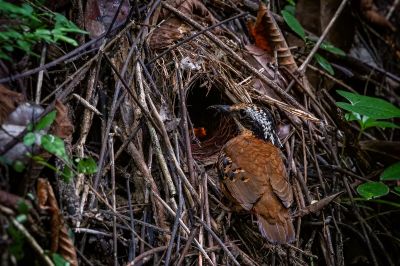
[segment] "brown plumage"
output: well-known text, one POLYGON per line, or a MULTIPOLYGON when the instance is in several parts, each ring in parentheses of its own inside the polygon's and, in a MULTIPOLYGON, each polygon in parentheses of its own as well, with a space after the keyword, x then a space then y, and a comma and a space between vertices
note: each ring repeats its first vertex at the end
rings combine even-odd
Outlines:
MULTIPOLYGON (((250 211, 256 215, 261 234, 270 242, 276 244, 290 243, 294 240, 295 234, 288 207, 292 204, 293 198, 292 189, 287 177, 286 171, 279 148, 274 145, 281 145, 276 134, 272 117, 268 111, 264 109, 251 104, 242 104, 230 106, 223 106, 222 109, 232 114, 240 129, 240 134, 227 142, 223 148, 218 159, 218 168, 221 179, 220 185, 225 196, 231 201, 245 210, 250 211)), ((219 110, 222 106, 216 106, 219 110)))

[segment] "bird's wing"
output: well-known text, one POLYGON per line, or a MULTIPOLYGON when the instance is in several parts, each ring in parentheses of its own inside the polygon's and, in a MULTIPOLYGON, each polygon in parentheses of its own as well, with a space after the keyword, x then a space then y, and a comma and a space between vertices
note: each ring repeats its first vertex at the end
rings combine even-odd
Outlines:
POLYGON ((268 184, 265 174, 263 175, 256 169, 260 169, 264 167, 262 160, 256 156, 254 154, 251 143, 245 138, 238 136, 228 142, 225 146, 219 157, 218 166, 220 172, 220 176, 222 176, 222 183, 226 192, 228 192, 245 210, 250 210, 253 206, 265 192, 268 184))
POLYGON ((288 179, 285 167, 278 149, 276 147, 276 152, 278 156, 271 156, 265 168, 269 176, 269 181, 271 185, 273 191, 276 195, 282 202, 285 207, 288 208, 290 207, 293 201, 293 194, 291 186, 288 179))

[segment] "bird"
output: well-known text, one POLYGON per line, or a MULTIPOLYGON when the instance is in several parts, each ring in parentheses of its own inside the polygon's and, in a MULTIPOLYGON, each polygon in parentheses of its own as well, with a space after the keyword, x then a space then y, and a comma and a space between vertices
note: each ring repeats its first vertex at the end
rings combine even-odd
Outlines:
POLYGON ((232 202, 236 209, 243 209, 255 214, 261 235, 272 244, 285 244, 293 242, 295 238, 295 233, 289 209, 293 201, 293 194, 290 182, 289 182, 280 149, 282 145, 276 132, 274 119, 267 108, 254 104, 240 103, 232 105, 212 105, 211 109, 215 109, 232 117, 239 129, 239 134, 228 141, 222 148, 218 157, 217 166, 220 179, 220 187, 226 198, 232 202))

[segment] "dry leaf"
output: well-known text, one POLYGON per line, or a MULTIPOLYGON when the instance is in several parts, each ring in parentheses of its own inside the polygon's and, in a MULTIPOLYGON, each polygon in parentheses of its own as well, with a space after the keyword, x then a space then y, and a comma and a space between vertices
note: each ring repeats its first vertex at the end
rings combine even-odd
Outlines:
POLYGON ((57 136, 64 139, 67 138, 71 137, 74 128, 68 116, 68 108, 59 101, 57 99, 55 103, 55 108, 57 111, 56 117, 53 125, 52 126, 52 133, 57 136))
POLYGON ((275 50, 277 53, 278 65, 283 66, 287 68, 293 73, 297 69, 297 65, 288 47, 284 37, 277 24, 269 11, 267 7, 264 3, 260 2, 257 18, 255 25, 249 24, 249 30, 251 34, 255 41, 255 45, 260 48, 268 52, 272 57, 275 50))
POLYGON ((24 96, 21 94, 10 90, 5 86, 1 84, 0 85, 0 124, 4 124, 3 123, 7 118, 12 111, 14 111, 21 102, 24 101, 24 96))
POLYGON ((301 217, 307 215, 311 213, 317 213, 329 204, 344 192, 339 192, 337 193, 326 197, 299 210, 294 216, 299 216, 301 217))
POLYGON ((390 29, 392 31, 396 31, 396 29, 390 21, 389 21, 382 15, 378 12, 378 9, 374 3, 373 0, 361 0, 360 5, 361 12, 366 19, 373 24, 390 29))
MULTIPOLYGON (((160 15, 159 21, 166 20, 160 24, 161 26, 153 31, 150 38, 150 47, 153 49, 164 49, 175 41, 179 40, 189 33, 191 29, 186 23, 179 19, 174 16, 171 17, 171 13, 163 9, 160 15)), ((216 23, 217 21, 214 17, 208 10, 201 1, 197 0, 174 0, 172 1, 166 1, 170 4, 189 17, 197 21, 198 22, 209 26, 216 23)), ((213 30, 214 33, 219 33, 220 30, 218 28, 213 30)))
POLYGON ((76 266, 78 265, 76 253, 75 248, 71 239, 69 238, 68 231, 62 216, 55 196, 52 188, 50 184, 47 180, 43 178, 39 178, 37 182, 37 192, 38 198, 39 208, 48 212, 51 216, 51 252, 58 252, 65 259, 70 262, 71 265, 76 266))
MULTIPOLYGON (((84 16, 85 22, 85 29, 88 31, 91 38, 94 39, 102 34, 107 30, 111 23, 121 1, 99 0, 87 0, 84 16)), ((114 24, 113 29, 118 26, 125 22, 130 10, 130 5, 128 0, 121 0, 125 2, 123 2, 114 24)))

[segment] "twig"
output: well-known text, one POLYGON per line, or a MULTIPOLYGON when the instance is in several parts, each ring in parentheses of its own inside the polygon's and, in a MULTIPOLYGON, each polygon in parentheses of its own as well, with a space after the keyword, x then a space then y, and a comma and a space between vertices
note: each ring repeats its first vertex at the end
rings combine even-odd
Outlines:
POLYGON ((74 98, 75 98, 80 102, 81 102, 83 106, 84 106, 92 112, 96 113, 97 115, 102 116, 101 112, 95 107, 92 105, 87 101, 83 98, 77 94, 75 93, 72 94, 74 98))
MULTIPOLYGON (((22 234, 26 239, 29 244, 32 248, 40 257, 45 264, 45 265, 50 266, 54 266, 53 262, 51 260, 46 254, 45 252, 41 247, 31 235, 25 227, 14 218, 11 218, 11 222, 22 234)), ((0 205, 0 210, 1 212, 9 214, 14 212, 12 210, 6 207, 0 205)))
POLYGON ((196 217, 197 219, 203 226, 213 237, 218 243, 226 253, 231 260, 232 260, 235 265, 239 265, 240 266, 240 264, 232 254, 226 246, 222 241, 207 225, 207 224, 202 221, 202 220, 197 217, 196 217))
POLYGON ((321 35, 311 51, 298 70, 300 73, 304 73, 304 72, 306 68, 324 40, 327 35, 338 18, 346 5, 348 0, 342 0, 342 1, 332 18, 321 35))
MULTIPOLYGON (((298 69, 299 74, 304 74, 305 71, 307 66, 310 62, 319 48, 322 43, 332 27, 343 10, 348 0, 342 0, 342 1, 335 13, 316 43, 311 51, 302 64, 298 69)), ((295 81, 296 80, 292 80, 288 86, 286 90, 287 91, 294 85, 295 81)))
POLYGON ((154 254, 165 250, 166 248, 167 250, 167 246, 159 246, 161 247, 154 248, 145 252, 142 253, 138 256, 132 261, 127 264, 128 265, 134 266, 135 265, 139 265, 143 264, 140 262, 145 259, 149 256, 154 254))
POLYGON ((179 220, 181 219, 183 204, 183 195, 182 190, 181 179, 178 179, 178 195, 179 199, 178 201, 178 205, 171 235, 171 239, 170 240, 165 258, 165 263, 164 265, 168 266, 170 262, 171 254, 174 242, 179 226, 179 220))
POLYGON ((182 252, 180 253, 180 257, 177 263, 175 264, 178 266, 180 266, 183 262, 188 251, 194 239, 198 232, 199 228, 198 226, 193 229, 192 229, 187 241, 182 252))
MULTIPOLYGON (((211 265, 215 265, 214 264, 211 260, 201 244, 195 239, 194 238, 194 242, 199 250, 204 256, 208 263, 210 263, 211 265)), ((167 210, 171 215, 175 216, 176 214, 169 206, 159 195, 154 195, 167 210)), ((190 234, 190 230, 189 229, 184 222, 180 219, 179 220, 179 221, 183 230, 190 234)))
POLYGON ((182 77, 181 70, 180 72, 180 67, 176 61, 175 60, 175 64, 177 79, 177 83, 181 107, 182 125, 183 130, 185 139, 187 163, 189 172, 189 177, 192 184, 195 185, 195 180, 193 166, 193 159, 191 147, 191 142, 189 134, 188 121, 188 114, 186 104, 186 98, 184 92, 182 77))
MULTIPOLYGON (((219 39, 213 34, 209 32, 204 32, 204 35, 208 37, 211 41, 218 45, 222 49, 229 54, 232 58, 245 67, 260 79, 271 87, 281 98, 285 100, 290 104, 296 108, 294 108, 287 104, 277 100, 271 97, 264 95, 264 98, 270 102, 271 104, 275 104, 283 110, 290 110, 296 112, 303 113, 304 117, 308 117, 308 119, 315 121, 319 121, 313 115, 303 110, 303 108, 293 97, 288 94, 280 87, 273 81, 261 73, 238 55, 229 47, 219 39)), ((164 2, 162 2, 163 7, 174 13, 178 17, 192 26, 199 30, 205 30, 201 25, 190 18, 186 16, 181 12, 172 6, 164 2)))
MULTIPOLYGON (((113 137, 114 133, 110 133, 108 137, 108 144, 110 152, 110 156, 111 174, 112 194, 112 206, 113 212, 116 212, 116 208, 115 179, 115 165, 114 156, 113 137)), ((119 266, 118 261, 117 242, 117 230, 116 226, 117 222, 116 220, 116 216, 114 214, 113 219, 113 248, 114 262, 114 266, 119 266)))
POLYGON ((131 228, 132 228, 131 232, 131 236, 129 252, 128 259, 129 260, 131 261, 135 259, 136 254, 136 250, 135 235, 133 231, 135 230, 135 223, 133 211, 132 206, 131 193, 130 188, 130 184, 129 175, 125 175, 126 179, 127 196, 128 200, 129 215, 131 228))
MULTIPOLYGON (((35 103, 38 104, 40 103, 41 93, 41 91, 42 87, 44 70, 41 70, 38 75, 37 85, 36 88, 36 92, 35 103)), ((41 55, 40 66, 43 66, 46 58, 46 53, 47 47, 45 43, 43 46, 41 55)))
POLYGON ((177 43, 161 53, 154 58, 149 61, 146 65, 146 66, 150 65, 157 60, 166 54, 172 51, 176 48, 204 33, 222 25, 232 20, 248 15, 248 12, 243 12, 245 13, 241 13, 229 18, 215 24, 204 29, 177 43))

